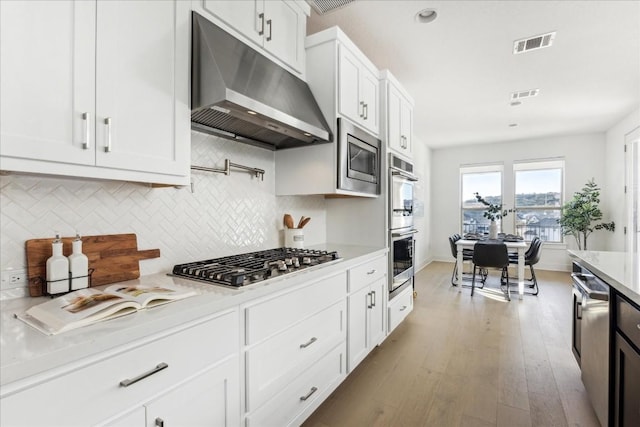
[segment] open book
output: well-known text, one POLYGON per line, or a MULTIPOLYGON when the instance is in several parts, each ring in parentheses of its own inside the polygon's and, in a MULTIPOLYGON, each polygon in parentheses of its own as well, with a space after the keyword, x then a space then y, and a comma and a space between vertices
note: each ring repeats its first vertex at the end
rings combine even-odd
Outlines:
POLYGON ((64 295, 30 308, 23 314, 15 314, 18 318, 39 330, 49 335, 53 335, 97 322, 121 316, 142 309, 189 297, 197 293, 193 291, 166 284, 161 286, 137 285, 126 286, 117 284, 110 286, 103 290, 92 288, 81 289, 64 295))

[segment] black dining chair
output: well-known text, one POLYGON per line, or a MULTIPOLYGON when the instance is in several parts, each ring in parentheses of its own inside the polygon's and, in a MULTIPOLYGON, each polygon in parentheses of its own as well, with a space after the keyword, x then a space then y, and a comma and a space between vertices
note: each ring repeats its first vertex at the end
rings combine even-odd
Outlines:
MULTIPOLYGON (((538 295, 539 291, 537 280, 533 266, 540 261, 542 244, 542 240, 538 237, 534 237, 531 242, 529 247, 524 255, 525 266, 529 266, 531 275, 530 278, 523 279, 531 283, 528 287, 534 290, 531 292, 526 292, 531 295, 538 295)), ((509 254, 509 263, 517 265, 518 263, 518 258, 517 254, 509 254)), ((503 274, 502 283, 509 283, 507 277, 506 279, 503 274)), ((514 283, 509 285, 515 285, 514 283)))
POLYGON ((479 269, 497 268, 502 270, 501 277, 505 277, 507 285, 505 295, 510 302, 510 288, 508 285, 508 274, 509 258, 506 245, 501 242, 480 241, 475 244, 473 252, 473 271, 471 295, 472 297, 474 293, 475 287, 476 270, 479 269))
MULTIPOLYGON (((451 281, 452 286, 456 286, 458 285, 456 281, 457 279, 458 268, 457 257, 457 247, 456 242, 462 238, 459 234, 454 234, 448 237, 450 245, 452 255, 454 259, 454 266, 452 274, 451 281)), ((463 249, 463 261, 472 261, 473 253, 473 249, 463 249)), ((469 280, 470 278, 463 276, 463 280, 465 279, 469 280)), ((482 279, 483 285, 485 276, 483 274, 482 279)), ((462 266, 459 267, 462 268, 462 266)))

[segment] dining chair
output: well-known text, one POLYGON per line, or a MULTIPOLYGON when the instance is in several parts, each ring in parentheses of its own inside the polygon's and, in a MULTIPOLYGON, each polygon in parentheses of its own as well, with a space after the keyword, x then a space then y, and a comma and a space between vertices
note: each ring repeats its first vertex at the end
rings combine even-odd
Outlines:
MULTIPOLYGON (((534 291, 530 292, 526 292, 530 295, 538 295, 539 291, 537 280, 533 266, 540 261, 542 244, 542 240, 537 236, 532 239, 529 247, 524 255, 524 260, 525 266, 529 266, 531 275, 531 277, 523 279, 529 282, 533 282, 527 286, 534 291)), ((518 261, 518 255, 513 253, 509 255, 509 263, 517 265, 518 261)), ((505 279, 504 274, 500 283, 508 283, 508 279, 505 279)), ((512 286, 516 284, 508 284, 512 286)))
MULTIPOLYGON (((505 295, 510 302, 510 287, 508 284, 508 274, 509 258, 506 245, 502 242, 491 241, 479 241, 474 246, 472 259, 473 263, 473 270, 471 296, 474 294, 475 286, 476 271, 478 268, 482 269, 495 268, 502 269, 501 278, 506 276, 506 290, 505 295)), ((502 286, 502 279, 501 281, 501 288, 502 286)))
MULTIPOLYGON (((452 274, 451 281, 452 286, 458 286, 457 281, 458 266, 457 257, 457 247, 456 242, 461 239, 461 235, 456 233, 452 235, 448 238, 450 245, 452 255, 454 259, 454 266, 452 274)), ((472 261, 473 253, 473 249, 463 249, 463 261, 472 261)), ((463 280, 465 279, 469 280, 471 279, 463 274, 463 280)), ((483 273, 482 280, 483 285, 486 276, 483 273)))

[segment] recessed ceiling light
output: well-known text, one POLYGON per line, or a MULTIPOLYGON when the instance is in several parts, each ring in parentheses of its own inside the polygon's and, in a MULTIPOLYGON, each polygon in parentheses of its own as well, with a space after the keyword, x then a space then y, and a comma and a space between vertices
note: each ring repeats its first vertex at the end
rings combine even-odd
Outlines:
POLYGON ((507 126, 511 127, 516 127, 519 125, 516 123, 512 123, 507 126))
POLYGON ((247 110, 247 113, 252 115, 256 115, 257 113, 253 111, 249 110, 247 110))
POLYGON ((431 9, 427 8, 422 10, 417 13, 415 17, 416 21, 420 22, 421 23, 428 23, 433 21, 438 17, 437 12, 435 9, 431 9))

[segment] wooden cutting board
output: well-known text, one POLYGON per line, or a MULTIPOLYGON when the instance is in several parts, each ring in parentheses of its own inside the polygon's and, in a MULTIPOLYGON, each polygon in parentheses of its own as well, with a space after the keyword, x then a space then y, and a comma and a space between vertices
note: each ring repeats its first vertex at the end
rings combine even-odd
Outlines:
MULTIPOLYGON (((160 256, 160 249, 138 250, 136 233, 126 234, 82 236, 83 246, 83 253, 88 257, 89 269, 93 269, 89 286, 96 286, 140 278, 139 260, 155 258, 160 256)), ((30 297, 46 295, 46 261, 52 254, 52 246, 53 238, 26 240, 27 270, 30 297)), ((63 255, 68 256, 72 251, 72 242, 76 237, 63 237, 63 255)))

